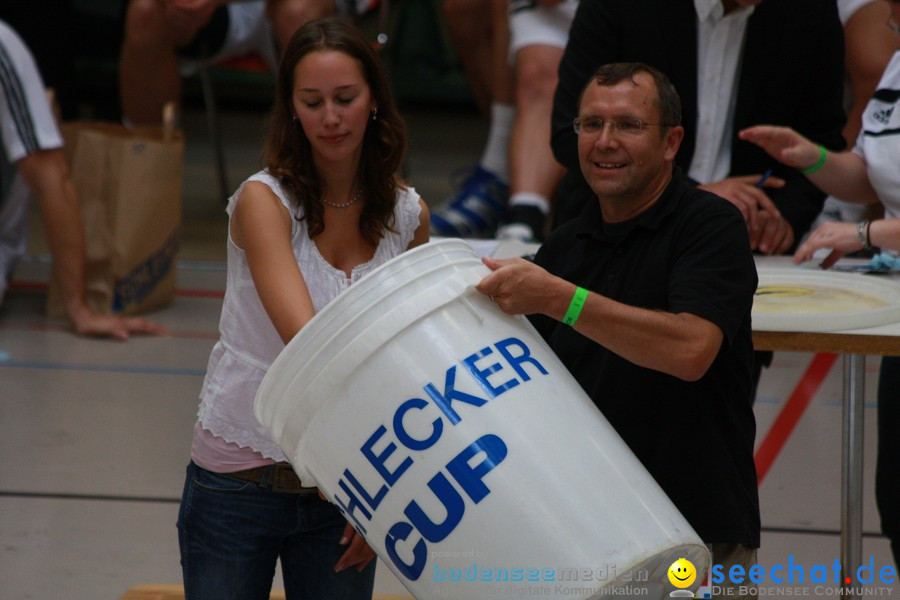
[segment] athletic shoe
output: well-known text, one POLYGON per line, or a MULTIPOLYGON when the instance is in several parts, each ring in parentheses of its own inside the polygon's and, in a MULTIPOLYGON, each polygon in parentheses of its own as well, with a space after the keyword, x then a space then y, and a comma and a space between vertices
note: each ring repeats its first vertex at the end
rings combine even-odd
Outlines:
POLYGON ((502 240, 516 240, 526 243, 532 243, 542 241, 543 235, 545 218, 543 212, 534 205, 518 205, 509 206, 504 216, 503 222, 498 228, 496 238, 502 240))
POLYGON ((509 187, 494 174, 476 165, 453 197, 435 208, 431 213, 431 234, 436 236, 451 237, 483 238, 492 236, 505 209, 509 193, 509 187))

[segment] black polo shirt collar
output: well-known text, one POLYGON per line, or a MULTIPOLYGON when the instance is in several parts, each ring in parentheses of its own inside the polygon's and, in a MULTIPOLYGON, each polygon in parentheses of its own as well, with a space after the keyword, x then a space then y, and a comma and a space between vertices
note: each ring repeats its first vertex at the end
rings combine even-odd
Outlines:
POLYGON ((674 212, 678 205, 680 195, 677 191, 680 172, 676 167, 673 171, 672 177, 659 198, 650 208, 632 219, 619 223, 608 223, 604 221, 596 195, 592 196, 592 200, 587 202, 578 219, 575 230, 575 239, 592 239, 602 242, 616 244, 624 240, 635 227, 643 227, 650 230, 658 230, 668 216, 674 212))

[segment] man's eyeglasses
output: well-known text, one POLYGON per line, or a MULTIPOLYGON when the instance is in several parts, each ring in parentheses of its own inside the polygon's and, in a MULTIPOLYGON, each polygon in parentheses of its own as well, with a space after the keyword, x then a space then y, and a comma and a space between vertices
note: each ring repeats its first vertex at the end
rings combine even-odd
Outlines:
POLYGON ((659 123, 647 123, 635 117, 620 117, 613 119, 607 120, 597 117, 586 117, 573 119, 573 127, 576 134, 597 134, 601 132, 606 124, 610 125, 612 134, 619 133, 626 135, 639 135, 648 127, 655 126, 666 127, 670 125, 659 123))

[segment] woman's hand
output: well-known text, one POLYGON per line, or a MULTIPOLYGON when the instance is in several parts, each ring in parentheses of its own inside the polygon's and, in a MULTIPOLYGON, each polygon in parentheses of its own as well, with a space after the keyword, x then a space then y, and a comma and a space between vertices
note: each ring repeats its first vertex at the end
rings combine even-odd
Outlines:
POLYGON ((830 222, 824 224, 813 232, 808 237, 798 248, 793 257, 793 263, 798 264, 811 260, 815 252, 821 248, 828 248, 833 251, 820 263, 823 268, 829 268, 843 256, 848 253, 862 249, 857 232, 857 224, 853 223, 830 222))
POLYGON ((781 163, 799 169, 806 169, 818 163, 821 157, 818 145, 788 127, 761 125, 748 128, 739 132, 738 137, 743 140, 756 144, 781 163))
POLYGON ((339 544, 348 546, 346 551, 335 566, 335 572, 340 572, 350 567, 356 566, 357 571, 362 571, 375 557, 375 553, 368 545, 363 537, 362 537, 348 521, 339 544))

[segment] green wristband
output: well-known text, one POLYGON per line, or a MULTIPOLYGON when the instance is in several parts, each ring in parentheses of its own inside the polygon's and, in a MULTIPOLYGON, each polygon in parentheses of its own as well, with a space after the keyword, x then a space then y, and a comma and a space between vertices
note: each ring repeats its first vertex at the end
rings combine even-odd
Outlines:
POLYGON ((809 167, 801 170, 801 173, 806 174, 811 174, 819 170, 826 162, 827 152, 826 148, 823 145, 819 144, 817 145, 820 155, 819 159, 816 163, 809 167))
POLYGON ((573 327, 581 312, 588 294, 587 290, 581 287, 577 287, 570 304, 563 318, 563 323, 573 327))

